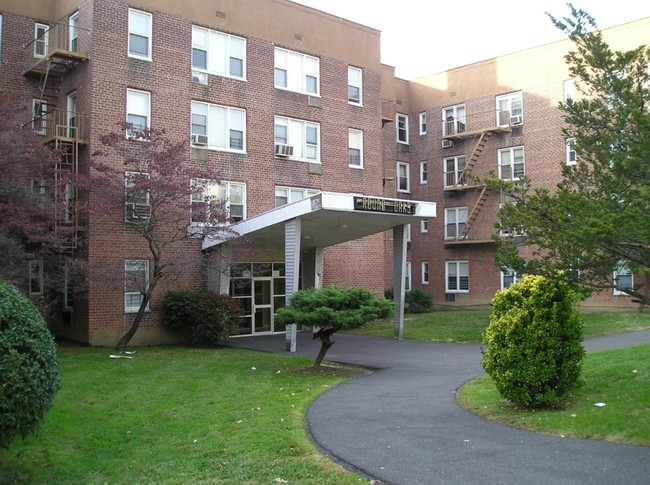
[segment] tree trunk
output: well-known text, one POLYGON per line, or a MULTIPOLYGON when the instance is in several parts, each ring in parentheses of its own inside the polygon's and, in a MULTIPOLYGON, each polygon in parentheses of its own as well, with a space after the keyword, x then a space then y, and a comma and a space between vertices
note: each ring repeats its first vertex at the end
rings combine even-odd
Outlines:
POLYGON ((313 367, 319 368, 325 355, 329 349, 334 343, 330 338, 338 329, 338 327, 327 327, 325 328, 321 328, 313 337, 314 339, 319 338, 321 341, 321 348, 318 355, 316 359, 313 367))
POLYGON ((142 320, 150 299, 150 293, 148 292, 143 295, 143 299, 137 313, 129 330, 123 335, 115 346, 115 350, 120 351, 124 350, 127 346, 130 341, 137 331, 139 327, 142 320))

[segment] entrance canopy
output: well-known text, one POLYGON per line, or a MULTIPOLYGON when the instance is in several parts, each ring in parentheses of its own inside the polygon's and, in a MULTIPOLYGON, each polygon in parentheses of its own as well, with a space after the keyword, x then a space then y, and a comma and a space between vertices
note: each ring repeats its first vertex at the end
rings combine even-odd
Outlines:
MULTIPOLYGON (((325 247, 356 239, 422 220, 436 217, 436 203, 430 202, 372 197, 360 195, 324 192, 272 210, 247 219, 231 226, 236 236, 248 236, 247 243, 254 248, 265 249, 284 247, 286 222, 295 219, 301 219, 301 232, 300 245, 303 250, 319 247, 325 247)), ((222 239, 208 237, 203 242, 203 250, 228 242, 232 242, 232 238, 222 239)))

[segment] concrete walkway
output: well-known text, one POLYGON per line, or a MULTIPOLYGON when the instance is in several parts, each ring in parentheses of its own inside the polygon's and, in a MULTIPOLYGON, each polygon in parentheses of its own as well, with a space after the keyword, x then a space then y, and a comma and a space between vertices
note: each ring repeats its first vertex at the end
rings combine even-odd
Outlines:
MULTIPOLYGON (((522 431, 485 420, 465 410, 456 403, 455 392, 465 382, 482 373, 480 346, 473 344, 447 344, 343 334, 335 334, 336 343, 327 354, 326 360, 375 368, 376 372, 344 383, 321 395, 309 408, 306 416, 308 431, 324 452, 348 468, 376 479, 377 483, 398 485, 417 484, 625 484, 650 484, 650 447, 621 445, 592 440, 568 439, 522 431)), ((623 335, 595 338, 584 342, 588 352, 650 342, 650 330, 623 335)), ((231 346, 278 353, 285 352, 284 335, 231 339, 231 346)), ((298 339, 298 355, 315 358, 320 343, 312 340, 310 334, 301 333, 298 339)), ((603 408, 594 408, 594 412, 605 413, 616 403, 611 402, 603 408)))

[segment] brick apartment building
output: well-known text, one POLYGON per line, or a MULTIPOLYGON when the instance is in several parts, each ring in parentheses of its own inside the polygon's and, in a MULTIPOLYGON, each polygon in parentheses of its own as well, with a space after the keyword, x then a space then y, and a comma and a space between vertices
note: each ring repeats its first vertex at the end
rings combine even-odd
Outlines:
MULTIPOLYGON (((491 168, 509 178, 525 171, 536 183, 552 185, 560 173, 560 163, 572 155, 561 134, 562 117, 556 105, 571 89, 563 55, 571 45, 559 42, 408 82, 394 77, 394 69, 380 63, 379 31, 285 0, 162 1, 158 0, 4 0, 0 12, 0 88, 33 109, 35 130, 66 153, 62 164, 83 173, 100 137, 124 121, 164 129, 176 140, 190 139, 187 163, 206 162, 220 171, 219 196, 227 199, 231 216, 239 220, 238 232, 254 241, 252 254, 226 274, 204 272, 204 263, 227 248, 197 237, 175 250, 196 256, 182 278, 159 290, 133 343, 165 343, 176 338, 160 325, 156 308, 166 288, 208 288, 226 293, 236 286, 245 311, 240 334, 283 332, 273 324, 273 312, 300 284, 305 287, 337 283, 366 287, 382 295, 386 288, 421 288, 431 294, 436 305, 482 305, 517 275, 502 275, 493 264, 492 224, 500 199, 484 188, 470 186, 464 172, 484 173, 491 168)), ((92 272, 86 297, 64 302, 53 328, 60 335, 95 345, 113 345, 129 325, 141 297, 127 288, 112 291, 94 284, 92 272)), ((81 226, 73 210, 62 223, 85 233, 85 247, 69 249, 116 271, 149 277, 148 250, 127 225, 111 231, 98 213, 81 226)), ((607 30, 608 39, 615 47, 628 48, 650 41, 650 19, 607 30)), ((620 306, 627 298, 600 294, 593 303, 620 306)), ((26 270, 31 280, 43 274, 35 261, 26 270)), ((63 194, 74 204, 76 193, 63 194)))

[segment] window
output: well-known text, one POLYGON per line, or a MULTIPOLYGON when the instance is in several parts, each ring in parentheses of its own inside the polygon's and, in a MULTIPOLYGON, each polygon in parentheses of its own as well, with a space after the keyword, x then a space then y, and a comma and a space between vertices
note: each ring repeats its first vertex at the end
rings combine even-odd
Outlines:
POLYGON ((242 38, 198 27, 192 27, 192 68, 205 71, 211 74, 226 76, 242 79, 245 77, 246 40, 242 38))
POLYGON ((207 135, 208 143, 208 148, 231 151, 244 152, 246 144, 246 111, 242 109, 198 102, 191 102, 191 127, 192 135, 207 135))
POLYGON ((398 178, 397 191, 400 192, 409 192, 410 190, 409 163, 397 162, 397 180, 398 178))
POLYGON ((129 10, 128 30, 129 28, 128 51, 129 56, 141 59, 151 60, 152 30, 152 15, 148 13, 130 9, 129 10))
POLYGON ((420 164, 420 184, 427 184, 428 180, 428 165, 427 161, 421 161, 420 164))
POLYGON ((320 193, 320 191, 315 189, 310 189, 290 187, 284 187, 278 186, 275 190, 275 207, 279 207, 284 205, 289 204, 320 193))
POLYGON ((72 138, 76 138, 78 134, 77 131, 77 95, 76 91, 67 95, 66 102, 66 116, 67 132, 67 136, 72 138))
POLYGON ((422 284, 429 284, 429 263, 427 262, 422 262, 421 265, 421 280, 422 284))
POLYGON ((293 147, 293 154, 290 159, 304 160, 315 163, 320 163, 320 125, 316 123, 293 119, 276 116, 274 129, 275 137, 275 143, 288 145, 293 147))
POLYGON ((212 180, 200 179, 194 179, 192 183, 191 208, 191 222, 195 224, 207 224, 219 222, 221 214, 235 222, 239 222, 245 218, 246 210, 246 185, 243 183, 224 181, 218 183, 212 180))
POLYGON ((501 289, 506 289, 520 280, 520 277, 517 272, 511 269, 507 269, 501 272, 501 289))
POLYGON ((280 48, 275 47, 275 87, 312 95, 319 96, 319 59, 314 57, 280 48))
POLYGON ((357 168, 363 168, 363 132, 359 130, 349 129, 349 166, 357 168))
POLYGON ((469 261, 446 261, 446 292, 454 293, 469 292, 469 261))
POLYGON ((501 127, 505 126, 516 125, 523 123, 523 115, 522 92, 516 92, 496 97, 497 121, 497 126, 501 127))
POLYGON ((422 112, 420 113, 419 114, 419 135, 423 135, 427 133, 427 116, 426 112, 422 112))
POLYGON ((575 82, 573 79, 569 79, 564 81, 563 85, 564 95, 564 102, 566 103, 569 99, 573 100, 575 99, 575 95, 576 87, 575 82))
POLYGON ((149 276, 149 260, 127 260, 125 263, 125 292, 124 296, 125 304, 125 312, 129 313, 138 312, 144 298, 144 293, 147 289, 149 276))
POLYGON ((445 187, 454 187, 467 185, 466 172, 465 174, 466 164, 466 156, 456 156, 452 157, 444 158, 445 179, 445 187))
POLYGON ((70 16, 69 21, 69 50, 75 53, 78 49, 79 19, 79 13, 78 11, 70 16))
POLYGON ((411 289, 411 262, 406 261, 406 265, 404 277, 404 291, 410 291, 411 289))
POLYGON ((503 180, 517 180, 525 174, 524 151, 524 147, 513 147, 511 148, 502 149, 498 151, 499 178, 503 180))
POLYGON ((150 178, 149 173, 129 172, 125 172, 125 209, 126 213, 125 217, 126 221, 148 220, 151 214, 150 195, 148 188, 148 182, 150 178))
POLYGON ((397 113, 396 115, 397 143, 409 144, 408 123, 408 116, 406 115, 397 113))
POLYGON ((633 289, 634 287, 633 274, 631 270, 624 265, 622 263, 616 267, 613 277, 614 283, 615 288, 613 294, 616 296, 624 296, 628 294, 621 290, 628 289, 633 289))
POLYGON ((29 295, 42 295, 44 292, 44 284, 43 265, 43 261, 39 259, 40 260, 35 260, 29 261, 29 295))
POLYGON ((49 40, 49 26, 44 24, 37 23, 35 24, 34 43, 34 57, 44 57, 48 54, 49 40))
POLYGON ((140 91, 129 89, 127 91, 127 115, 126 120, 131 126, 131 128, 127 134, 128 137, 134 138, 138 138, 138 133, 150 128, 150 92, 140 91))
POLYGON ((460 104, 442 109, 443 136, 452 135, 458 133, 462 133, 466 131, 466 109, 464 104, 460 104))
POLYGON ((575 165, 577 162, 577 156, 575 148, 575 138, 571 138, 566 140, 566 165, 575 165))
POLYGON ((357 68, 352 67, 348 67, 348 102, 352 104, 362 104, 362 70, 357 68))
POLYGON ((420 221, 420 232, 423 233, 428 233, 428 220, 424 220, 420 221))
POLYGON ((41 100, 37 99, 33 99, 32 108, 32 129, 38 134, 43 135, 47 133, 47 105, 46 101, 41 100))
POLYGON ((445 239, 459 239, 466 235, 465 230, 467 222, 467 207, 457 207, 455 208, 449 208, 445 209, 445 239))

